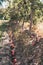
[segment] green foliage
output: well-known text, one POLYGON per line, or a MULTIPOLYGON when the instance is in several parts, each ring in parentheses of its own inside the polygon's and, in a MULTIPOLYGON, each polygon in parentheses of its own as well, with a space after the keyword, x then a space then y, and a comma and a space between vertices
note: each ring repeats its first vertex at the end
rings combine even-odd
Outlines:
POLYGON ((3 12, 3 17, 4 17, 4 19, 8 19, 8 20, 23 20, 23 21, 27 21, 30 20, 31 17, 31 14, 32 14, 32 19, 33 19, 33 21, 35 21, 34 18, 37 17, 40 18, 40 16, 43 16, 43 3, 40 2, 40 0, 12 0, 10 1, 10 0, 5 0, 9 2, 9 7, 7 9, 4 10, 4 8, 2 12, 3 12), (32 12, 32 13, 31 13, 32 12))
POLYGON ((32 17, 35 17, 35 16, 40 17, 40 15, 42 15, 43 8, 42 8, 43 4, 40 2, 40 0, 37 0, 36 1, 34 0, 33 2, 32 0, 22 0, 20 1, 20 0, 13 0, 14 2, 12 3, 13 4, 13 7, 9 9, 9 15, 10 15, 10 18, 11 20, 13 19, 13 20, 23 20, 23 21, 28 21, 30 19, 29 16, 32 10, 32 14, 33 16, 32 17), (37 14, 36 11, 38 11, 37 14), (39 10, 39 11, 38 10, 39 10))

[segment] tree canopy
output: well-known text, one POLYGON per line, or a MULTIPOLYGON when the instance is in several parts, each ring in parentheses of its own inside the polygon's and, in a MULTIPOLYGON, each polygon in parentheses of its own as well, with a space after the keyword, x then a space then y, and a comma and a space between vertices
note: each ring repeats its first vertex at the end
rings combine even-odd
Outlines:
MULTIPOLYGON (((43 3, 40 2, 40 0, 6 0, 7 1, 9 2, 9 6, 7 8, 3 9, 3 12, 2 10, 4 17, 3 15, 4 19, 15 20, 21 20, 26 21, 30 20, 31 22, 31 19, 32 19, 34 23, 37 19, 37 18, 41 18, 39 17, 43 16, 43 3), (32 18, 31 18, 31 17, 32 17, 32 18)), ((5 1, 5 0, 2 0, 2 2, 5 1)))

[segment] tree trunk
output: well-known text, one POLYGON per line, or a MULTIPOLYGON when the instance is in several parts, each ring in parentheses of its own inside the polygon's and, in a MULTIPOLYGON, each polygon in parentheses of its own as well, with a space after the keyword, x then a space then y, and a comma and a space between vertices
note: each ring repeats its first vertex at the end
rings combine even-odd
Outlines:
POLYGON ((23 20, 22 29, 23 31, 24 22, 23 20))
POLYGON ((29 15, 31 15, 30 18, 30 27, 29 29, 31 32, 32 28, 33 20, 32 13, 29 15))
POLYGON ((31 8, 30 19, 30 25, 29 29, 30 35, 31 36, 32 27, 33 23, 33 15, 32 10, 31 8))

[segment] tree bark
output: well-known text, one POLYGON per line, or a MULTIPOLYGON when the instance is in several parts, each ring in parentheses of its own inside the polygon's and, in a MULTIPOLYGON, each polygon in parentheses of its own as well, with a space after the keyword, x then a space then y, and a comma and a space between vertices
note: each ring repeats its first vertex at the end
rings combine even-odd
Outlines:
POLYGON ((30 19, 30 25, 29 29, 30 35, 31 36, 32 29, 33 21, 33 15, 32 10, 31 8, 30 19))
POLYGON ((29 30, 31 31, 32 30, 32 26, 33 22, 32 12, 31 11, 30 18, 30 26, 29 30))
POLYGON ((24 22, 23 20, 22 29, 23 31, 24 22))

